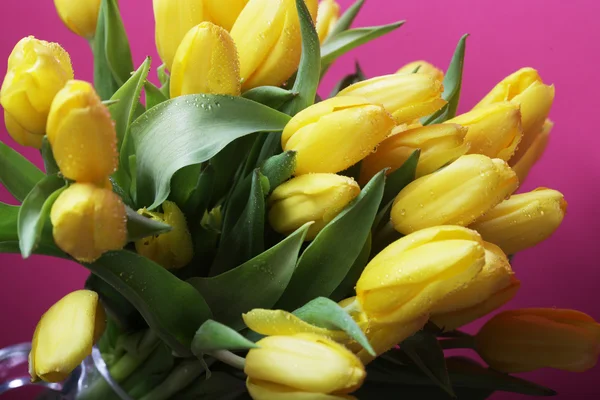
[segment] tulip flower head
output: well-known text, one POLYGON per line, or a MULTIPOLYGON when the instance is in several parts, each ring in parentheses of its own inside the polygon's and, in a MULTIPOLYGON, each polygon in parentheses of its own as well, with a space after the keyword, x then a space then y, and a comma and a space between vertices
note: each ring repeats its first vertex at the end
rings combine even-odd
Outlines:
POLYGON ((225 4, 222 0, 204 0, 206 9, 210 17, 210 21, 219 26, 223 27, 225 30, 230 31, 238 17, 248 2, 250 0, 227 0, 225 4))
POLYGON ((399 74, 410 74, 414 73, 425 74, 430 76, 436 80, 442 82, 444 79, 444 72, 440 69, 428 62, 423 60, 414 61, 407 64, 400 68, 396 73, 399 74))
POLYGON ((322 0, 319 4, 318 8, 318 12, 316 22, 316 28, 321 45, 330 34, 335 26, 339 18, 340 14, 340 6, 336 0, 322 0))
POLYGON ((524 182, 532 168, 542 156, 548 144, 551 131, 554 125, 552 121, 546 120, 542 129, 531 144, 528 149, 526 149, 522 157, 516 162, 511 164, 513 169, 517 175, 521 184, 524 182))
POLYGON ((97 23, 101 4, 101 0, 81 0, 77 1, 69 0, 54 0, 55 7, 61 19, 68 29, 74 33, 84 38, 91 39, 95 36, 97 23))

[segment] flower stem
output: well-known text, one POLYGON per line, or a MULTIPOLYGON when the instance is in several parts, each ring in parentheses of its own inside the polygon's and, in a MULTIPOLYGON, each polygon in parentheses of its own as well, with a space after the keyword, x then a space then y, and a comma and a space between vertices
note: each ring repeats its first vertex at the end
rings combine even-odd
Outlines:
POLYGON ((473 336, 467 335, 469 336, 464 336, 448 339, 440 340, 440 345, 444 350, 453 349, 475 349, 475 341, 473 336))
POLYGON ((172 398, 177 393, 185 388, 206 371, 206 363, 198 360, 186 360, 179 364, 162 383, 149 393, 139 400, 164 400, 172 398))
POLYGON ((240 370, 244 370, 245 366, 245 358, 238 356, 227 350, 219 350, 210 353, 209 355, 222 362, 240 370))

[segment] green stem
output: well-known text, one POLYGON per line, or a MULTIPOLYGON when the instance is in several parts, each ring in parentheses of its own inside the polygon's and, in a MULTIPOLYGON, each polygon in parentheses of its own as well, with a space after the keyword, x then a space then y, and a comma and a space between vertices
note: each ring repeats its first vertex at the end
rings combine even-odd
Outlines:
POLYGON ((128 377, 148 358, 159 343, 158 337, 149 329, 144 335, 138 349, 135 355, 128 352, 123 355, 115 364, 110 367, 109 372, 110 374, 116 382, 122 382, 128 377))
POLYGON ((467 335, 469 336, 463 336, 449 339, 439 340, 441 346, 444 350, 453 349, 475 349, 475 341, 473 336, 467 335))
POLYGON ((204 361, 194 360, 187 360, 178 365, 162 383, 149 393, 139 400, 165 400, 170 398, 193 382, 196 379, 206 370, 204 361))
POLYGON ((227 350, 220 350, 209 353, 209 355, 222 362, 240 370, 244 370, 245 366, 245 358, 238 356, 227 350))

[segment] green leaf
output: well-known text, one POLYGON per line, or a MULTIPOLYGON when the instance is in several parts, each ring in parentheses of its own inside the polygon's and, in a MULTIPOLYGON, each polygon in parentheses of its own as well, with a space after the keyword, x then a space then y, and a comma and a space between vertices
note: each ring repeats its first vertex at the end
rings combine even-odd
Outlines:
POLYGON ((146 109, 148 110, 168 100, 169 98, 163 94, 163 93, 160 89, 150 82, 146 81, 144 85, 146 100, 146 109))
POLYGON ((165 223, 141 215, 134 210, 127 206, 126 205, 128 241, 133 242, 151 236, 157 235, 168 232, 173 228, 165 223))
POLYGON ((434 334, 424 331, 419 331, 412 336, 404 340, 400 345, 401 349, 423 373, 437 385, 451 396, 455 397, 449 375, 447 369, 443 350, 434 334))
POLYGON ((17 229, 18 223, 18 215, 20 207, 16 206, 10 205, 0 202, 0 243, 5 242, 18 242, 18 233, 17 229))
POLYGON ((177 171, 173 176, 171 180, 171 191, 169 195, 169 200, 174 201, 181 209, 186 204, 195 187, 197 186, 202 169, 202 164, 194 164, 185 167, 177 171))
POLYGON ((336 24, 334 26, 325 42, 332 36, 347 30, 350 28, 356 17, 364 4, 365 0, 357 0, 354 4, 347 9, 340 17, 336 24))
POLYGON ((58 174, 60 170, 53 155, 52 149, 47 136, 44 136, 42 143, 41 153, 44 164, 45 170, 47 175, 51 175, 58 174))
POLYGON ((232 351, 239 350, 246 350, 259 347, 255 344, 231 328, 218 322, 208 319, 197 331, 192 342, 192 353, 201 359, 204 354, 220 350, 228 350, 232 351))
POLYGON ((132 125, 132 134, 136 144, 137 168, 137 201, 139 205, 150 205, 150 210, 161 204, 169 195, 171 178, 178 170, 189 165, 201 163, 210 159, 235 139, 258 131, 281 131, 290 119, 284 114, 260 104, 243 98, 221 95, 189 95, 167 101, 149 110, 132 125))
POLYGON ((443 99, 449 101, 444 107, 429 117, 426 116, 424 125, 436 124, 444 122, 455 117, 457 110, 460 97, 466 45, 466 40, 469 34, 464 34, 459 41, 443 81, 444 87, 443 99))
POLYGON ((354 84, 365 80, 366 78, 357 60, 355 63, 355 72, 351 74, 347 75, 341 80, 340 80, 332 90, 329 97, 333 97, 346 88, 354 84))
MULTIPOLYGON (((242 137, 229 144, 215 156, 210 159, 210 164, 213 168, 215 172, 214 186, 209 207, 213 206, 219 203, 225 195, 232 191, 232 187, 235 187, 236 177, 239 179, 244 178, 237 172, 243 167, 239 164, 230 160, 242 160, 247 159, 247 155, 253 146, 259 135, 269 135, 274 133, 260 133, 242 137)), ((248 172, 249 174, 255 169, 254 163, 252 167, 248 172)))
POLYGON ((335 301, 340 301, 352 295, 357 282, 364 269, 368 263, 371 253, 372 237, 370 233, 364 244, 360 253, 344 279, 330 296, 331 299, 335 301))
POLYGON ((281 88, 272 86, 261 86, 249 90, 244 93, 243 97, 262 104, 274 109, 277 109, 287 102, 294 98, 297 94, 295 92, 281 88))
POLYGON ((19 210, 18 219, 18 233, 21 252, 23 258, 28 258, 31 254, 41 239, 42 231, 47 220, 48 220, 51 208, 57 198, 65 187, 65 183, 64 179, 56 175, 49 175, 38 182, 24 200, 22 205, 19 210))
POLYGON ((351 316, 341 307, 335 302, 327 298, 320 297, 311 301, 302 307, 292 313, 306 322, 316 326, 328 329, 342 330, 357 342, 372 355, 375 356, 376 354, 364 333, 351 316))
POLYGON ((321 67, 324 72, 336 59, 357 47, 371 41, 397 29, 404 24, 405 20, 394 23, 380 26, 360 28, 343 31, 330 36, 323 44, 321 51, 321 67))
POLYGON ((255 308, 272 308, 285 290, 294 271, 300 249, 306 235, 309 225, 307 224, 273 247, 258 256, 238 267, 221 275, 210 278, 193 278, 188 281, 201 292, 213 311, 214 319, 237 330, 243 329, 244 325, 241 314, 255 308))
POLYGON ((305 303, 317 297, 328 297, 344 279, 359 255, 368 236, 375 216, 383 195, 385 180, 385 175, 383 171, 375 176, 365 187, 357 198, 350 204, 320 232, 304 252, 301 257, 293 277, 283 296, 277 304, 278 308, 292 310, 305 303))
POLYGON ((0 142, 0 182, 18 201, 23 201, 36 184, 44 177, 44 173, 41 171, 32 163, 16 151, 2 142, 0 142))
POLYGON ((176 395, 176 400, 234 400, 239 399, 240 395, 246 392, 245 380, 236 378, 226 372, 216 371, 211 374, 210 378, 196 380, 190 385, 176 395))
POLYGON ((215 184, 215 171, 210 165, 204 169, 198 178, 196 185, 191 192, 187 200, 182 209, 186 215, 188 215, 190 220, 199 220, 207 209, 212 199, 213 191, 215 184))

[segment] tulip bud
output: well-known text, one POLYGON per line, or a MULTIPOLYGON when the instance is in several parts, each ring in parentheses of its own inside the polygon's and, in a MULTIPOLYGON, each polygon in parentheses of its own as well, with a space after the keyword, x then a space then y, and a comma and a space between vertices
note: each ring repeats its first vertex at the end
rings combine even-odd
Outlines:
POLYGON ((416 150, 420 150, 420 155, 416 171, 417 178, 434 172, 457 159, 468 151, 469 145, 463 141, 468 129, 455 124, 439 124, 405 130, 401 127, 397 127, 392 131, 392 135, 382 142, 377 148, 376 152, 369 155, 361 163, 360 185, 364 185, 376 174, 384 168, 388 168, 387 175, 401 167, 416 150))
POLYGON ((191 94, 224 94, 236 96, 240 95, 241 88, 240 81, 240 67, 234 42, 226 30, 209 22, 202 22, 187 33, 180 44, 174 59, 171 72, 170 91, 171 98, 191 94))
POLYGON ((429 63, 427 61, 419 60, 407 64, 400 68, 396 73, 399 74, 407 74, 416 73, 428 75, 438 81, 442 82, 444 79, 444 72, 440 69, 429 63))
POLYGON ((286 126, 282 135, 282 148, 286 151, 297 151, 295 175, 320 172, 325 173, 335 173, 345 170, 365 157, 373 151, 379 143, 387 137, 395 125, 393 118, 382 106, 374 104, 363 98, 357 97, 334 97, 311 106, 297 114, 286 126))
POLYGON ((68 294, 52 306, 41 318, 36 328, 32 342, 32 349, 29 356, 29 371, 33 381, 42 380, 48 382, 59 382, 67 378, 70 373, 92 352, 92 348, 104 331, 106 323, 105 312, 101 304, 97 293, 87 290, 80 290, 68 294))
POLYGON ((190 29, 204 21, 210 20, 207 8, 206 9, 205 0, 153 0, 153 6, 156 28, 155 32, 157 49, 161 59, 168 69, 171 70, 174 58, 177 50, 181 42, 190 29))
POLYGON ((0 93, 0 101, 5 111, 5 121, 9 134, 18 142, 22 144, 26 143, 37 144, 38 140, 30 136, 35 135, 43 136, 46 132, 46 126, 51 103, 55 96, 73 76, 73 71, 68 53, 59 44, 38 40, 31 36, 23 39, 16 45, 9 58, 7 72, 0 93))
POLYGON ((555 190, 544 188, 539 188, 533 191, 512 196, 492 209, 474 223, 471 228, 477 230, 485 240, 496 244, 507 254, 511 255, 536 245, 551 236, 560 225, 566 213, 567 204, 562 193, 555 190))
POLYGON ((47 131, 48 139, 52 147, 53 154, 60 169, 65 177, 80 182, 102 182, 117 169, 118 163, 116 144, 117 140, 115 128, 109 110, 101 101, 92 85, 83 81, 72 80, 57 94, 52 104, 48 120, 47 131))
POLYGON ((105 252, 120 249, 126 244, 127 232, 126 224, 127 220, 125 207, 119 196, 108 189, 87 183, 75 183, 61 193, 53 205, 50 216, 53 227, 53 236, 57 246, 80 262, 90 263, 96 260, 105 252))
POLYGON ((356 83, 341 91, 337 96, 361 96, 374 103, 381 104, 394 116, 398 124, 409 123, 417 119, 431 114, 443 107, 447 102, 441 98, 444 89, 442 83, 425 74, 394 74, 374 78, 356 83))
POLYGON ((188 230, 186 220, 184 215, 174 202, 166 201, 162 205, 163 213, 151 212, 144 209, 138 211, 139 214, 146 215, 157 221, 166 223, 171 226, 172 230, 157 236, 148 237, 135 242, 136 251, 141 255, 148 258, 167 269, 178 269, 183 267, 189 263, 193 257, 193 246, 191 236, 188 230))
POLYGON ((447 332, 458 328, 486 315, 500 307, 512 299, 520 286, 520 282, 515 278, 507 257, 500 248, 491 243, 485 242, 485 265, 479 274, 464 286, 451 293, 433 307, 431 311, 431 321, 447 332))
POLYGON ((29 132, 24 129, 21 125, 17 123, 15 119, 5 110, 4 115, 5 122, 6 128, 9 133, 14 140, 21 145, 34 148, 41 149, 43 140, 43 135, 37 135, 29 132))
MULTIPOLYGON (((249 0, 233 26, 231 34, 237 46, 241 67, 242 87, 243 91, 259 86, 280 86, 297 70, 301 55, 301 36, 299 18, 295 0, 249 0)), ((304 0, 314 21, 316 16, 318 4, 317 0, 304 0)))
POLYGON ((504 161, 476 154, 463 156, 448 166, 436 172, 413 181, 400 192, 396 198, 392 207, 391 216, 393 226, 400 233, 407 234, 428 227, 451 224, 465 226, 470 224, 510 195, 518 187, 518 181, 516 175, 504 161))
POLYGON ((335 26, 339 18, 340 14, 340 7, 336 0, 323 0, 319 3, 316 24, 316 28, 321 45, 330 34, 335 26))
POLYGON ((391 244, 369 262, 356 285, 357 298, 369 320, 379 324, 392 324, 413 321, 422 316, 427 315, 436 303, 474 278, 484 266, 485 254, 481 238, 475 231, 456 226, 438 226, 413 233, 402 238, 391 244))
POLYGON ((70 0, 54 0, 55 7, 61 19, 68 29, 74 33, 84 38, 91 39, 95 36, 97 23, 101 4, 101 0, 80 0, 76 1, 70 0))
POLYGON ((508 311, 498 314, 484 325, 475 337, 475 348, 482 358, 493 368, 501 372, 512 373, 525 372, 547 367, 574 372, 584 372, 595 365, 600 354, 600 325, 589 316, 575 310, 557 309, 531 308, 508 311))
POLYGON ((225 30, 230 31, 238 17, 248 2, 250 0, 227 0, 226 4, 221 0, 204 0, 206 4, 206 8, 211 21, 217 25, 223 27, 225 30))
POLYGON ((499 102, 486 107, 482 107, 456 117, 446 122, 461 125, 468 128, 468 132, 464 140, 470 144, 469 154, 481 154, 493 158, 499 158, 507 162, 514 153, 522 137, 521 116, 518 105, 508 102, 499 102))
POLYGON ((336 395, 341 395, 352 392, 360 387, 366 375, 364 367, 358 358, 343 346, 327 338, 313 334, 298 334, 291 336, 269 336, 257 342, 258 348, 249 350, 246 360, 244 372, 248 375, 247 386, 252 398, 261 400, 266 399, 310 398, 337 399, 336 395), (328 393, 333 397, 325 397, 328 393))
POLYGON ((519 160, 534 141, 536 136, 541 130, 544 123, 548 115, 553 102, 555 93, 554 86, 545 85, 542 80, 537 71, 531 68, 523 68, 510 75, 496 85, 497 86, 476 105, 475 110, 491 104, 507 101, 520 106, 522 121, 523 137, 512 161, 515 162, 519 160))
POLYGON ((319 173, 302 175, 292 179, 276 188, 269 198, 270 210, 268 216, 269 222, 275 231, 286 235, 290 234, 308 222, 314 221, 307 233, 306 240, 311 240, 355 198, 360 194, 360 186, 352 179, 341 175, 319 173))
POLYGON ((537 135, 535 139, 519 160, 518 162, 514 163, 511 160, 512 167, 518 177, 521 184, 525 181, 531 169, 542 156, 549 141, 549 136, 554 124, 551 120, 546 120, 541 132, 537 135))

